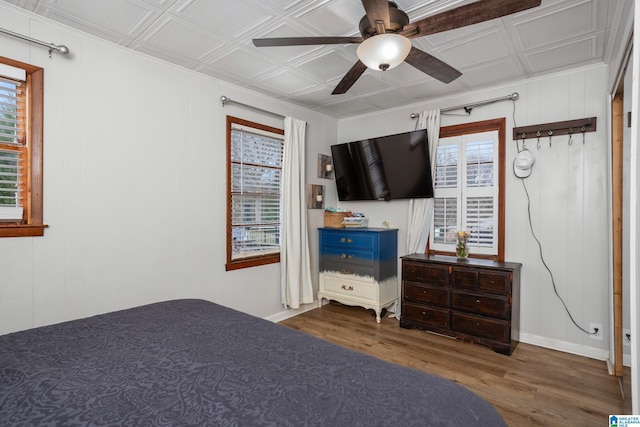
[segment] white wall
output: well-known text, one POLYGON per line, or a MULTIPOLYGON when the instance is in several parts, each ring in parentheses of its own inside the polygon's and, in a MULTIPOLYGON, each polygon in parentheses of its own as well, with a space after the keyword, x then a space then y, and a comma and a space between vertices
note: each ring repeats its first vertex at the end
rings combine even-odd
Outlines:
MULTIPOLYGON (((544 77, 417 105, 339 120, 338 125, 338 140, 342 142, 412 130, 416 123, 409 118, 410 113, 435 108, 444 108, 504 96, 518 91, 521 99, 515 102, 515 114, 512 102, 502 102, 474 109, 471 116, 442 116, 442 126, 505 117, 507 121, 506 248, 506 261, 522 263, 521 322, 521 341, 602 359, 608 356, 609 306, 607 177, 607 96, 608 66, 598 65, 544 77), (525 192, 520 181, 510 173, 517 144, 511 139, 515 116, 518 127, 588 117, 597 116, 598 131, 587 134, 583 145, 581 135, 575 135, 571 147, 566 136, 553 137, 551 148, 547 137, 541 138, 541 149, 536 149, 536 140, 528 140, 527 144, 536 158, 532 175, 526 182, 531 198, 531 210, 534 229, 543 246, 544 256, 554 275, 558 292, 564 299, 577 323, 587 330, 590 322, 602 324, 605 332, 604 341, 592 340, 572 324, 555 294, 549 277, 540 260, 538 248, 529 230, 525 192)), ((343 203, 342 207, 364 212, 370 217, 370 226, 381 226, 382 221, 388 220, 399 229, 399 254, 405 255, 407 213, 408 203, 404 201, 343 203)))
MULTIPOLYGON (((326 116, 245 90, 111 44, 2 3, 0 7, 0 28, 70 47, 70 56, 49 55, 46 48, 2 35, 0 55, 45 68, 44 219, 49 226, 42 238, 0 238, 0 334, 172 298, 205 298, 264 318, 281 313, 279 264, 225 272, 226 192, 225 116, 229 114, 282 128, 282 120, 234 106, 221 107, 220 96, 225 95, 234 100, 308 121, 308 182, 326 183, 316 177, 316 154, 329 152, 328 146, 336 139, 336 121, 326 116)), ((312 278, 317 282, 317 240, 315 230, 323 221, 317 210, 310 215, 312 261, 315 268, 312 278)))

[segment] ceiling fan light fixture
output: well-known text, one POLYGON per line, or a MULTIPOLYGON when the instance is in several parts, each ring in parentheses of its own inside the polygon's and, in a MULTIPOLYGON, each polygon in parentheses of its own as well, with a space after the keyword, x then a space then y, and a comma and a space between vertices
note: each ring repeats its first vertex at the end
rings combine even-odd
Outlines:
POLYGON ((359 46, 357 50, 357 55, 361 62, 369 68, 377 70, 385 70, 394 68, 403 62, 408 55, 411 49, 411 43, 409 39, 401 35, 390 33, 386 33, 373 36, 363 41, 359 46))

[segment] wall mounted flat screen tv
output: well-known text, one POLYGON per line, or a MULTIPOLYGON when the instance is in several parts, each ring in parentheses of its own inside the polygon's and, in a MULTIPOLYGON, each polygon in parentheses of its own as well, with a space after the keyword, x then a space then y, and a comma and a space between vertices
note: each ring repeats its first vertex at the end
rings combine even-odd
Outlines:
POLYGON ((331 146, 338 197, 340 201, 371 200, 385 200, 433 197, 433 187, 427 133, 425 129, 409 132, 340 144, 331 146))

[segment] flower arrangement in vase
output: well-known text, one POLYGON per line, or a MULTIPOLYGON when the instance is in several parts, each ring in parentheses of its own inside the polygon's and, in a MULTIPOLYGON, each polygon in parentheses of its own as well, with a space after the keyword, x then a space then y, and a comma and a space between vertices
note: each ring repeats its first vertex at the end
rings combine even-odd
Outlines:
POLYGON ((458 231, 456 234, 457 243, 456 244, 456 254, 457 258, 462 260, 467 259, 469 254, 469 250, 467 245, 467 241, 471 234, 467 231, 458 231))

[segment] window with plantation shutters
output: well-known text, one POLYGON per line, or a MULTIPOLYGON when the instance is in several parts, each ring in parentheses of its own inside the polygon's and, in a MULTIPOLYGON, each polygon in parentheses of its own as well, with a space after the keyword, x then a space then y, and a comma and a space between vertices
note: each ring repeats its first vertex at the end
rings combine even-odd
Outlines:
POLYGON ((43 223, 43 105, 44 72, 42 68, 0 56, 0 237, 23 237, 42 236, 46 227, 43 223))
POLYGON ((283 153, 283 131, 255 123, 231 117, 227 117, 228 145, 228 227, 227 270, 275 262, 279 262, 280 244, 280 193, 283 153))
POLYGON ((500 163, 504 149, 504 119, 473 123, 442 128, 435 160, 434 199, 433 216, 429 247, 430 253, 455 253, 456 232, 464 230, 469 232, 468 246, 472 255, 482 257, 499 259, 503 254, 504 238, 500 231, 504 229, 503 202, 500 196, 503 185, 500 181, 504 168, 500 163))

